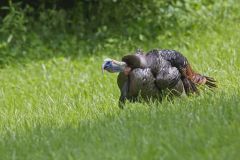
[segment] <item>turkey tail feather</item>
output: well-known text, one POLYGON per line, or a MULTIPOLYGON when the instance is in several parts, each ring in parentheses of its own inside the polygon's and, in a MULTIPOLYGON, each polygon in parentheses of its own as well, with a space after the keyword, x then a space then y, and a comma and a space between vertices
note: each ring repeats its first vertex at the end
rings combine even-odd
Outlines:
POLYGON ((217 87, 216 82, 216 80, 214 78, 205 76, 202 75, 194 72, 191 67, 189 63, 187 66, 181 69, 181 73, 191 81, 195 84, 203 85, 207 85, 210 88, 215 88, 217 87))
POLYGON ((208 86, 210 88, 215 88, 217 87, 216 83, 216 79, 215 81, 212 77, 203 76, 200 74, 194 74, 192 78, 192 81, 197 84, 201 85, 205 85, 204 84, 208 86))
POLYGON ((216 80, 213 79, 213 78, 205 76, 206 80, 206 83, 205 84, 210 88, 216 88, 217 87, 216 80))

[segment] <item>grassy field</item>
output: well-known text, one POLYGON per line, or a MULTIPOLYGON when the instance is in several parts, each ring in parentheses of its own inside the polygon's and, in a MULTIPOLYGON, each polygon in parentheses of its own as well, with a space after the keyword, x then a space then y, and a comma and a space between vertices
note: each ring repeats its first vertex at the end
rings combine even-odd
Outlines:
POLYGON ((214 92, 203 90, 200 96, 194 96, 181 99, 176 99, 172 102, 167 101, 146 103, 127 104, 123 111, 118 108, 119 91, 116 82, 116 75, 112 74, 101 75, 101 64, 105 57, 119 58, 127 52, 134 52, 127 44, 118 49, 119 54, 112 55, 115 47, 106 47, 99 51, 99 56, 59 56, 46 59, 29 60, 4 66, 0 71, 0 159, 30 159, 85 159, 145 159, 229 159, 236 160, 240 155, 240 87, 239 83, 240 77, 240 23, 230 21, 226 21, 213 28, 193 29, 190 34, 183 33, 173 37, 161 36, 155 41, 147 41, 137 44, 146 51, 155 48, 165 48, 178 50, 188 57, 195 69, 202 73, 216 78, 219 86, 214 92))

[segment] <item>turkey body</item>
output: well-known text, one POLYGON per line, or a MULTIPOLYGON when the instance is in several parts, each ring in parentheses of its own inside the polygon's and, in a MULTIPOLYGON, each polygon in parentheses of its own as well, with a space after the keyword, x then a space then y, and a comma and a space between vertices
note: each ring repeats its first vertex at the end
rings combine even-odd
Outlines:
MULTIPOLYGON (((118 84, 119 88, 123 94, 123 98, 122 96, 121 95, 120 100, 125 98, 131 101, 135 101, 138 99, 137 98, 141 97, 141 99, 146 100, 146 101, 151 99, 156 100, 156 99, 161 100, 163 96, 164 93, 166 94, 167 92, 162 93, 164 90, 159 88, 156 84, 156 79, 153 75, 150 68, 143 69, 137 68, 132 71, 128 76, 126 76, 122 73, 121 72, 118 76, 118 84)), ((169 95, 173 96, 178 96, 185 95, 185 92, 183 84, 181 79, 177 80, 173 86, 171 86, 168 84, 170 79, 174 76, 176 75, 172 74, 173 71, 177 71, 176 68, 169 68, 169 72, 166 72, 165 76, 161 79, 162 83, 165 87, 167 85, 169 86, 164 88, 168 90, 169 95)))
POLYGON ((140 58, 130 60, 135 62, 129 62, 129 59, 127 60, 123 58, 123 61, 127 62, 133 69, 127 77, 123 72, 118 75, 118 86, 121 92, 121 95, 119 101, 124 103, 126 99, 132 101, 136 101, 140 97, 144 100, 151 100, 149 99, 158 100, 162 100, 163 95, 167 93, 162 91, 166 91, 172 96, 180 96, 185 94, 183 83, 181 79, 181 75, 178 69, 172 66, 170 62, 166 60, 159 55, 151 52, 145 55, 141 53, 134 54, 134 58, 136 56, 140 58), (131 64, 135 63, 134 66, 131 64))
POLYGON ((145 100, 152 99, 157 99, 161 100, 164 95, 162 92, 169 91, 170 95, 176 96, 180 96, 186 94, 197 92, 197 88, 196 84, 206 84, 210 87, 215 87, 215 83, 216 81, 209 77, 203 76, 197 73, 193 72, 186 58, 180 53, 174 50, 153 50, 144 55, 140 50, 135 53, 136 54, 124 56, 122 59, 128 66, 132 68, 130 74, 126 76, 124 73, 119 73, 117 83, 118 81, 118 86, 121 92, 121 95, 119 99, 119 106, 122 107, 126 100, 135 101, 140 97, 145 100))

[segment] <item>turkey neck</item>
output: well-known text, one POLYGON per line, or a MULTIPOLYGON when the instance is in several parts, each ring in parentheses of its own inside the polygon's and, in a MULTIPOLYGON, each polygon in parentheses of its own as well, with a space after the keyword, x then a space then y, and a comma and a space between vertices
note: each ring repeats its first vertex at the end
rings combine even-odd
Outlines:
POLYGON ((130 67, 133 69, 138 68, 143 68, 141 69, 146 68, 149 66, 147 66, 147 62, 146 58, 144 54, 136 54, 134 55, 128 55, 123 57, 122 60, 124 62, 130 67))

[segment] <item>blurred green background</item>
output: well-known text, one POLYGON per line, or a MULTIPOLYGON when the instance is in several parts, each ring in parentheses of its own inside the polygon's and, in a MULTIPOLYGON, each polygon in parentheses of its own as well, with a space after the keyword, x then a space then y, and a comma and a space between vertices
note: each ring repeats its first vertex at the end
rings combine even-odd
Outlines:
POLYGON ((2 0, 0 3, 1 8, 0 13, 0 47, 1 51, 0 60, 0 64, 3 65, 16 61, 20 61, 28 59, 34 60, 60 56, 68 56, 97 55, 101 52, 107 54, 122 54, 130 51, 134 51, 137 48, 147 48, 148 50, 152 47, 166 48, 170 48, 177 45, 188 47, 188 43, 180 37, 192 35, 194 31, 201 32, 208 30, 213 30, 217 32, 219 24, 225 21, 229 22, 234 21, 239 22, 239 1, 235 0, 222 0, 218 1, 206 0, 138 0, 131 1, 125 0, 83 0, 79 1, 75 0, 38 0, 34 1, 28 0, 2 0))

